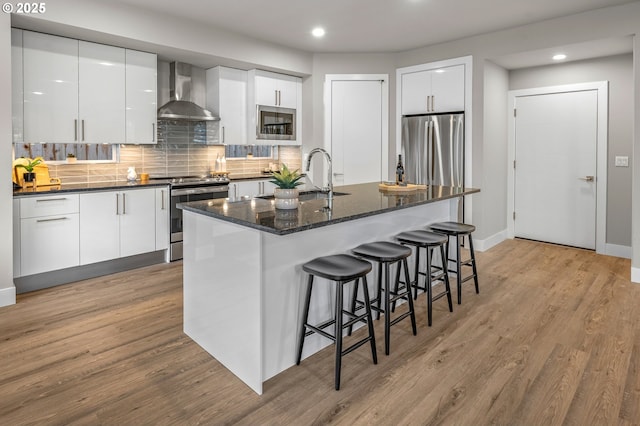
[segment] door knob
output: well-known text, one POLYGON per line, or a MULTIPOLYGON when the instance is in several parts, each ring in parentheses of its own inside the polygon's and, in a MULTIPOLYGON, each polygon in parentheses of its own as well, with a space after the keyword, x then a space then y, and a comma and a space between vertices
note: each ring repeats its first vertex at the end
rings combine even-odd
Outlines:
POLYGON ((586 177, 581 177, 577 179, 579 179, 588 182, 593 182, 595 181, 595 177, 593 176, 584 176, 586 177))

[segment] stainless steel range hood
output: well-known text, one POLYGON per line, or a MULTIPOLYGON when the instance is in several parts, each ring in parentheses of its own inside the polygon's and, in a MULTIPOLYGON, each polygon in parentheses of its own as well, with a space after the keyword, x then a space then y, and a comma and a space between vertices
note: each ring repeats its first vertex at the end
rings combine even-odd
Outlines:
POLYGON ((216 121, 220 119, 214 116, 211 112, 199 106, 191 101, 191 65, 173 61, 170 65, 170 101, 158 109, 158 119, 173 120, 196 121, 216 121))

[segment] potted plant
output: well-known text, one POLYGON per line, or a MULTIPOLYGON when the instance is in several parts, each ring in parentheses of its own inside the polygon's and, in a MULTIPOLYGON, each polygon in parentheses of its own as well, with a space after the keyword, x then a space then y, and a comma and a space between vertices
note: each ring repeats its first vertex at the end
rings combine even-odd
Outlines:
POLYGON ((69 153, 66 155, 66 159, 67 163, 75 163, 77 162, 77 158, 76 158, 75 154, 71 153, 69 153))
POLYGON ((296 187, 304 183, 299 181, 302 177, 298 170, 290 171, 284 163, 280 170, 273 172, 270 182, 278 186, 274 190, 275 205, 276 209, 296 209, 298 206, 298 189, 296 187))
POLYGON ((32 160, 30 159, 26 159, 25 158, 26 162, 16 164, 15 167, 17 168, 19 167, 25 169, 25 171, 23 174, 23 178, 24 182, 34 182, 37 174, 33 171, 35 167, 43 162, 43 157, 38 157, 32 160))

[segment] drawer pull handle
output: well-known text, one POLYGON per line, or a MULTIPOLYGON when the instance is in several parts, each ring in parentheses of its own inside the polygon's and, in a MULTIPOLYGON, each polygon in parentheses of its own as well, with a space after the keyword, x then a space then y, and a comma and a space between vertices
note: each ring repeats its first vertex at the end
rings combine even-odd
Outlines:
POLYGON ((62 198, 55 198, 41 199, 37 199, 36 202, 43 202, 58 201, 62 201, 68 199, 64 197, 62 198))
POLYGON ((61 217, 59 218, 41 219, 36 220, 37 223, 44 222, 48 222, 57 221, 66 220, 69 218, 65 217, 61 217))

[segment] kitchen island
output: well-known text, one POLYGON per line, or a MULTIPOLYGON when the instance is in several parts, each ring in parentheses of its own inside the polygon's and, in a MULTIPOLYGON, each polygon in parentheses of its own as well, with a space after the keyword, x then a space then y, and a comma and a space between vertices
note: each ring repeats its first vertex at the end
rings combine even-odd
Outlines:
MULTIPOLYGON (((303 196, 297 210, 275 210, 273 200, 262 198, 233 202, 226 200, 198 201, 179 205, 184 211, 184 332, 260 395, 263 382, 295 364, 297 338, 306 284, 302 264, 316 257, 345 252, 362 243, 380 240, 391 240, 395 234, 405 230, 422 228, 430 223, 456 219, 459 198, 477 192, 478 189, 434 186, 408 193, 385 192, 378 189, 378 182, 337 187, 331 210, 326 209, 327 200, 313 198, 315 194, 303 196)), ((328 286, 317 285, 308 317, 312 323, 331 316, 333 298, 328 286)), ((303 359, 332 343, 317 334, 305 340, 303 359)))

